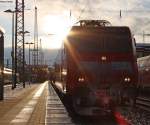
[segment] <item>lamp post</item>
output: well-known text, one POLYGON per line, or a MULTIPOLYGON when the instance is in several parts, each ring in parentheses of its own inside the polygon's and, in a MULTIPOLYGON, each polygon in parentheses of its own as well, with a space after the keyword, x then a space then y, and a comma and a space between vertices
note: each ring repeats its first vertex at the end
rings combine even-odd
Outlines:
POLYGON ((30 86, 31 78, 31 73, 30 60, 30 45, 35 44, 31 42, 30 43, 28 42, 24 44, 28 44, 29 46, 29 60, 28 58, 29 62, 29 84, 30 86))
POLYGON ((14 15, 16 12, 17 11, 13 11, 9 9, 4 11, 4 12, 8 13, 12 13, 12 49, 11 53, 12 61, 12 89, 16 88, 16 84, 14 80, 15 79, 14 76, 15 78, 14 71, 14 67, 15 67, 14 63, 15 65, 14 60, 14 15))

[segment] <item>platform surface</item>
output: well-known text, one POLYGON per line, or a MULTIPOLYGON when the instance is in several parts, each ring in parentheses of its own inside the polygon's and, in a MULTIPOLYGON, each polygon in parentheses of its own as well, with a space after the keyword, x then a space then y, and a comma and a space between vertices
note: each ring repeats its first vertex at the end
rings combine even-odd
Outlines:
POLYGON ((5 91, 4 96, 4 100, 2 101, 0 101, 0 125, 44 125, 45 123, 45 113, 46 103, 47 89, 48 82, 43 82, 45 83, 37 84, 26 85, 26 88, 22 88, 21 86, 16 86, 18 87, 14 90, 11 90, 11 86, 5 86, 4 89, 5 91))

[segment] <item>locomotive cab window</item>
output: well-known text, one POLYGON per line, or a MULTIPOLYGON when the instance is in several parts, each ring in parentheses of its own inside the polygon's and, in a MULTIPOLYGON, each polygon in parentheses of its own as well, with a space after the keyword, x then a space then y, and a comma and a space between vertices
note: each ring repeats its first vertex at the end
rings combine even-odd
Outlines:
POLYGON ((127 35, 120 34, 122 35, 119 34, 119 33, 114 34, 108 33, 107 35, 99 34, 95 35, 95 36, 91 34, 89 35, 90 34, 85 35, 87 34, 80 35, 74 36, 76 35, 72 36, 69 36, 68 39, 70 42, 72 47, 73 47, 80 52, 98 52, 96 53, 103 52, 131 52, 132 50, 132 39, 127 35))

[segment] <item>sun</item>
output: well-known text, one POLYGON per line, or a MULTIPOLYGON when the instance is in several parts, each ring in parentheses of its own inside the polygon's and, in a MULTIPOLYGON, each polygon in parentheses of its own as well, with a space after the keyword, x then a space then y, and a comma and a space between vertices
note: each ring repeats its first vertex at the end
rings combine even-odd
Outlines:
POLYGON ((70 25, 70 20, 60 15, 48 15, 44 17, 43 22, 43 27, 42 25, 44 33, 48 35, 46 39, 49 40, 48 45, 47 43, 46 47, 49 47, 53 49, 57 49, 61 47, 64 37, 65 38, 69 31, 71 26, 70 25))

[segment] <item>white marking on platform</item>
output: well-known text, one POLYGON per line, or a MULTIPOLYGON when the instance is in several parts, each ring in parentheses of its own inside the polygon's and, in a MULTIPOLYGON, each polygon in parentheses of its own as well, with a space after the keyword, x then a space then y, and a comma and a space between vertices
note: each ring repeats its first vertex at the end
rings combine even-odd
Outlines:
POLYGON ((41 84, 41 86, 37 91, 32 98, 23 108, 18 114, 19 115, 15 115, 17 116, 10 122, 13 123, 17 123, 24 122, 24 123, 28 122, 33 111, 37 103, 39 98, 40 98, 41 95, 44 90, 45 86, 47 83, 46 81, 45 84, 44 82, 42 86, 41 84))

